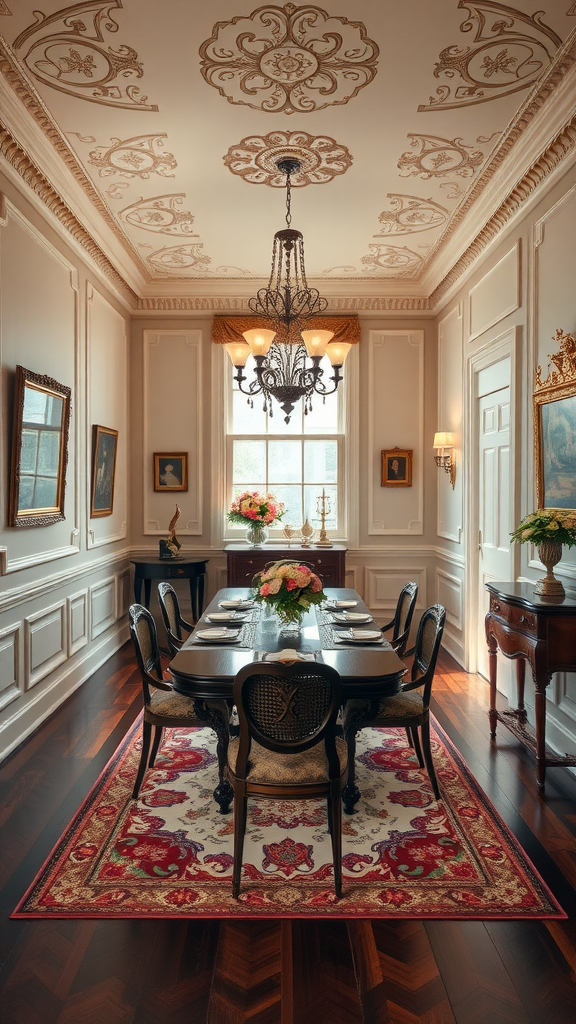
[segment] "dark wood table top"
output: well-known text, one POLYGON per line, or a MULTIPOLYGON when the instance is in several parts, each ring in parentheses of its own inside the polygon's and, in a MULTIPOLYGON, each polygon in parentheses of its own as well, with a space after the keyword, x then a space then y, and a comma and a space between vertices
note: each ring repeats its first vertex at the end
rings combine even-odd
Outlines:
MULTIPOLYGON (((300 638, 294 642, 258 641, 258 650, 274 651, 287 647, 293 647, 302 651, 315 651, 319 660, 334 667, 341 675, 345 698, 389 696, 399 692, 406 667, 394 651, 361 647, 352 649, 322 650, 314 609, 305 614, 300 638)), ((246 588, 228 588, 218 592, 197 625, 192 635, 170 664, 176 691, 195 697, 231 697, 234 678, 241 668, 254 660, 254 650, 243 648, 196 646, 190 643, 197 631, 211 625, 205 617, 217 609, 219 600, 250 597, 252 592, 246 588)), ((358 601, 357 611, 369 611, 353 589, 326 588, 327 597, 338 599, 353 599, 358 601)))
POLYGON ((487 590, 502 600, 520 607, 526 608, 537 613, 544 613, 550 615, 574 615, 576 608, 576 591, 568 589, 563 597, 548 597, 534 592, 534 584, 528 583, 490 581, 484 585, 487 590))
POLYGON ((130 562, 136 566, 169 566, 175 564, 181 566, 185 566, 202 564, 206 564, 209 560, 208 558, 197 558, 185 555, 174 558, 161 558, 157 555, 151 555, 147 556, 136 556, 131 558, 130 562))

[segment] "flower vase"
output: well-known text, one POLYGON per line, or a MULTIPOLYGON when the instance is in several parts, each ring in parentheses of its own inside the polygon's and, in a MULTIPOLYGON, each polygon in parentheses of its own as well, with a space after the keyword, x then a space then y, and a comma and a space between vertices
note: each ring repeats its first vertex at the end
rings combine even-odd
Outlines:
POLYGON ((261 522, 252 521, 248 527, 246 533, 246 539, 249 546, 257 548, 263 546, 266 542, 268 538, 268 528, 261 522))
POLYGON ((280 627, 280 620, 273 605, 264 602, 262 606, 262 612, 260 622, 260 629, 263 640, 268 641, 277 640, 280 627))
POLYGON ((565 591, 562 582, 555 577, 553 571, 553 567, 560 561, 562 554, 562 544, 555 541, 543 541, 538 546, 538 552, 539 558, 546 569, 546 576, 538 580, 534 588, 534 592, 543 596, 552 597, 564 597, 565 591))
POLYGON ((287 621, 279 620, 279 638, 282 642, 289 643, 292 647, 299 638, 302 624, 301 620, 287 622, 287 621))

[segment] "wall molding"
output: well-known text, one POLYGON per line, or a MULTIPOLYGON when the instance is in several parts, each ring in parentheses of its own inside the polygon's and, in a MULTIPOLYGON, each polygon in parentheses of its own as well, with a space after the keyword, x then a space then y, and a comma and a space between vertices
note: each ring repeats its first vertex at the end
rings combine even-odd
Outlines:
POLYGON ((515 243, 480 279, 468 292, 468 298, 470 322, 470 331, 467 342, 472 342, 520 307, 521 303, 521 286, 520 265, 521 253, 520 238, 515 243), (488 281, 502 272, 502 264, 509 259, 515 253, 515 271, 516 279, 515 286, 516 294, 514 300, 485 323, 473 332, 471 328, 473 316, 473 297, 488 281))
MULTIPOLYGON (((437 473, 436 504, 436 528, 437 536, 460 545, 462 540, 463 526, 462 520, 463 516, 462 481, 460 478, 456 492, 453 488, 448 489, 446 479, 437 473), (443 504, 448 501, 451 505, 459 494, 460 498, 459 513, 455 518, 460 520, 454 532, 445 527, 443 515, 443 504)), ((459 326, 458 345, 458 353, 460 361, 460 385, 462 390, 462 370, 463 324, 462 306, 458 302, 438 323, 437 385, 437 428, 443 430, 452 430, 453 426, 452 422, 445 422, 446 412, 443 398, 444 392, 444 375, 443 371, 444 357, 445 326, 447 322, 455 317, 459 326)), ((459 479, 462 471, 462 459, 457 466, 457 471, 459 479)), ((461 441, 454 450, 453 458, 456 458, 456 451, 462 451, 461 441)))
POLYGON ((90 639, 93 641, 104 632, 114 625, 117 619, 117 584, 115 575, 111 575, 90 586, 89 591, 90 623, 90 639), (111 599, 110 605, 103 607, 103 614, 99 614, 98 607, 99 601, 104 601, 108 595, 111 599))
POLYGON ((21 697, 23 693, 20 650, 21 623, 20 622, 3 627, 0 631, 0 655, 9 656, 8 651, 12 651, 13 677, 12 682, 2 688, 0 695, 0 711, 13 701, 21 697))
POLYGON ((24 686, 27 691, 36 685, 68 659, 67 627, 66 612, 66 601, 61 601, 28 616, 24 620, 24 686), (55 624, 59 626, 60 646, 42 660, 35 663, 34 640, 44 629, 48 629, 55 624))
POLYGON ((128 560, 132 552, 129 547, 119 551, 82 564, 66 571, 61 571, 39 581, 19 585, 3 592, 0 596, 0 613, 36 598, 41 597, 71 583, 101 570, 108 566, 128 560))
POLYGON ((68 637, 68 657, 71 657, 88 644, 89 636, 89 615, 88 590, 85 589, 66 598, 67 633, 68 637), (82 617, 82 630, 76 631, 75 627, 77 619, 78 609, 82 617))

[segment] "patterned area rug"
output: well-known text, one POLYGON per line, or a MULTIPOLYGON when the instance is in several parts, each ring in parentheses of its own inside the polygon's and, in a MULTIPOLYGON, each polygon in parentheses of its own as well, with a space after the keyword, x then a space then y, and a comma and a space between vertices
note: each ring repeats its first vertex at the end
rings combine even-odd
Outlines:
POLYGON ((214 734, 208 729, 167 730, 154 770, 147 773, 138 803, 129 799, 140 752, 140 723, 139 719, 114 755, 13 916, 18 917, 312 917, 335 916, 445 918, 541 918, 566 917, 517 842, 476 783, 456 749, 437 725, 434 733, 433 750, 443 800, 435 802, 426 773, 420 769, 403 730, 364 729, 358 736, 358 784, 363 795, 355 815, 343 817, 343 899, 335 900, 325 801, 250 800, 240 900, 232 899, 233 815, 221 816, 211 796, 216 774, 214 734))

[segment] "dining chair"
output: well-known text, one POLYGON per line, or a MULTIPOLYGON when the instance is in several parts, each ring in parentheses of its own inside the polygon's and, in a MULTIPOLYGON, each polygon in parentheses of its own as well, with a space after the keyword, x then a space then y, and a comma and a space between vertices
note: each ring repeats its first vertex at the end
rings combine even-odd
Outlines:
POLYGON ((155 623, 150 611, 140 604, 132 604, 129 609, 129 623, 142 683, 144 705, 143 716, 142 751, 132 795, 135 800, 138 796, 146 769, 154 766, 164 728, 193 727, 210 727, 216 732, 219 781, 213 795, 223 814, 229 810, 233 792, 225 777, 229 736, 228 725, 229 710, 225 700, 203 701, 175 692, 169 681, 163 678, 155 623), (154 737, 151 745, 153 726, 154 737))
POLYGON ((345 741, 336 735, 336 722, 341 702, 341 679, 335 669, 325 664, 279 663, 251 663, 239 671, 234 681, 234 697, 237 708, 240 728, 239 737, 231 739, 228 751, 229 776, 234 792, 234 848, 233 897, 239 897, 248 796, 300 799, 326 797, 334 867, 334 885, 337 898, 342 894, 342 816, 341 795, 347 772, 347 754, 345 741))
POLYGON ((432 685, 446 617, 445 609, 438 603, 425 611, 419 624, 416 640, 410 681, 404 684, 399 694, 374 700, 354 699, 347 701, 343 715, 344 734, 348 748, 349 778, 348 786, 352 785, 345 797, 345 811, 353 814, 353 806, 360 795, 354 784, 356 733, 366 727, 388 728, 403 727, 410 731, 420 767, 426 766, 436 801, 441 798, 431 753, 429 711, 432 685))
POLYGON ((173 587, 168 582, 160 582, 158 586, 158 598, 163 621, 166 632, 168 645, 172 658, 178 653, 186 637, 182 635, 182 629, 186 630, 189 635, 195 627, 182 617, 177 595, 173 587))
POLYGON ((418 584, 414 582, 409 582, 401 589, 393 619, 380 629, 384 633, 393 628, 391 645, 400 657, 413 653, 413 650, 407 652, 406 650, 418 592, 418 584))

